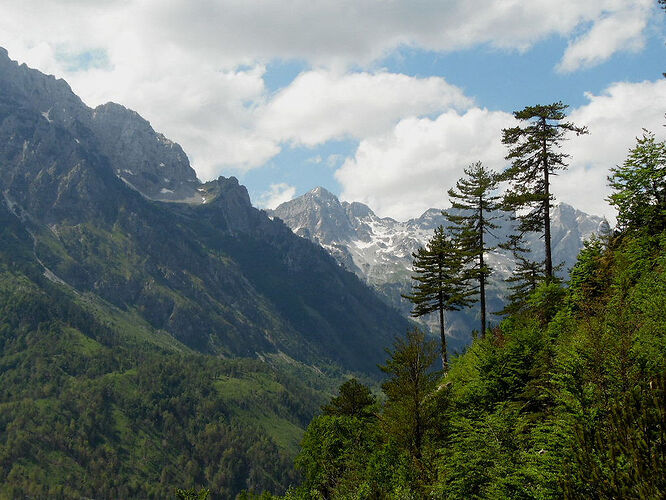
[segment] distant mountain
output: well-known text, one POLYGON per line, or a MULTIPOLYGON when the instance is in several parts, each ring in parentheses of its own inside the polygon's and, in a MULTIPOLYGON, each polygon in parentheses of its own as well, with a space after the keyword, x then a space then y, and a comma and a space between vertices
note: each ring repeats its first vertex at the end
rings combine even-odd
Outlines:
MULTIPOLYGON (((387 302, 400 310, 407 316, 412 305, 400 296, 410 291, 411 283, 412 253, 425 244, 439 225, 447 226, 447 222, 440 209, 429 209, 419 217, 402 222, 389 218, 378 217, 368 206, 357 202, 342 202, 334 195, 322 187, 318 187, 307 193, 283 204, 268 214, 284 221, 298 235, 320 244, 345 268, 351 271, 379 291, 387 302)), ((604 219, 586 214, 566 204, 558 204, 552 214, 553 255, 555 263, 562 263, 561 276, 568 276, 568 270, 574 263, 584 240, 598 231, 604 219)), ((501 310, 502 280, 511 273, 513 262, 508 252, 498 249, 488 257, 489 263, 496 271, 492 279, 493 286, 489 290, 489 310, 501 310)), ((477 327, 474 317, 476 311, 450 315, 449 332, 458 348, 468 342, 470 330, 477 327)), ((504 240, 511 230, 511 222, 505 218, 491 240, 491 244, 504 240)), ((543 254, 542 245, 537 235, 531 235, 528 244, 537 259, 543 254)))
MULTIPOLYGON (((347 369, 376 372, 376 364, 384 361, 384 347, 407 327, 407 321, 386 305, 354 275, 339 267, 322 248, 295 236, 281 221, 271 221, 266 214, 252 207, 247 190, 232 177, 200 184, 180 146, 154 131, 148 122, 134 112, 112 102, 91 110, 72 92, 67 83, 12 61, 2 49, 0 63, 0 201, 22 228, 24 250, 65 293, 81 296, 91 294, 125 312, 132 312, 157 335, 166 333, 189 348, 226 357, 283 354, 297 360, 320 365, 332 362, 347 369)), ((5 239, 0 242, 0 260, 16 250, 5 239)))

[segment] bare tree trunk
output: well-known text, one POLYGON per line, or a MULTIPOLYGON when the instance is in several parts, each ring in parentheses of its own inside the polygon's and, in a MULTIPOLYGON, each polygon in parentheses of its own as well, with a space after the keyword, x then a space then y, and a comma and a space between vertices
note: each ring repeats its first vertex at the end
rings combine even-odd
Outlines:
MULTIPOLYGON (((542 145, 543 162, 544 190, 545 198, 543 202, 544 218, 544 232, 545 254, 545 266, 546 280, 549 281, 553 279, 553 274, 551 244, 550 206, 549 179, 548 162, 546 138, 544 137, 542 145)), ((543 127, 545 132, 546 126, 546 122, 545 118, 542 118, 543 127)))
POLYGON ((479 200, 479 205, 480 209, 479 214, 480 248, 479 259, 479 269, 480 273, 479 277, 480 293, 481 321, 481 338, 484 338, 486 333, 486 304, 485 283, 484 260, 484 232, 483 203, 483 199, 480 195, 479 200))

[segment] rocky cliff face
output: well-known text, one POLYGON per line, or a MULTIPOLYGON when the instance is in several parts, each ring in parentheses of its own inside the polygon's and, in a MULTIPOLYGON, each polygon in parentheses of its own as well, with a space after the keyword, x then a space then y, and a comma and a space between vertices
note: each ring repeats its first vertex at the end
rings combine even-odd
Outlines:
POLYGON ((184 201, 190 203, 202 203, 202 197, 197 193, 198 181, 186 155, 180 146, 153 130, 149 122, 135 112, 115 103, 107 103, 94 109, 90 115, 90 125, 98 139, 103 152, 110 160, 117 176, 129 185, 151 199, 167 201, 184 201))
POLYGON ((78 144, 84 141, 104 155, 114 173, 127 184, 150 199, 166 201, 184 201, 197 204, 203 201, 197 190, 199 183, 186 155, 180 146, 154 131, 150 124, 135 112, 115 103, 108 103, 92 109, 85 105, 64 80, 45 75, 38 71, 16 63, 9 58, 5 49, 0 48, 0 83, 5 99, 21 107, 37 112, 45 123, 59 126, 71 133, 78 144))
MULTIPOLYGON (((412 305, 400 296, 410 291, 412 254, 427 242, 436 227, 448 224, 440 209, 430 209, 419 217, 405 221, 378 217, 366 204, 341 202, 337 197, 323 188, 319 187, 301 196, 281 205, 269 213, 285 222, 297 234, 320 244, 344 267, 348 269, 379 291, 387 302, 401 310, 407 317, 412 305)), ((560 204, 554 208, 552 215, 553 251, 555 263, 562 263, 562 275, 567 277, 569 268, 574 264, 583 241, 599 230, 602 219, 579 211, 565 204, 560 204)), ((489 294, 490 309, 501 310, 501 297, 504 286, 503 279, 509 276, 513 267, 513 261, 508 253, 498 249, 487 257, 490 265, 495 269, 489 294)), ((476 328, 474 318, 476 311, 450 315, 449 333, 464 343, 472 329, 476 328)), ((491 245, 506 239, 511 230, 511 223, 506 217, 495 232, 496 237, 491 245)), ((543 254, 542 244, 537 235, 530 235, 527 241, 528 247, 532 249, 535 258, 541 258, 543 254)))
POLYGON ((147 341, 167 336, 186 348, 225 357, 275 355, 321 366, 335 365, 377 374, 376 365, 385 359, 384 347, 407 328, 407 322, 350 272, 343 270, 322 248, 294 235, 287 226, 251 206, 247 190, 234 178, 222 178, 204 184, 198 183, 181 148, 157 134, 141 116, 118 105, 106 105, 94 111, 84 106, 65 83, 10 61, 3 51, 0 58, 0 216, 10 220, 5 227, 16 226, 15 237, 0 238, 0 267, 14 268, 38 282, 45 278, 95 316, 103 308, 106 321, 116 321, 116 311, 153 335, 147 341), (162 203, 184 195, 188 202, 192 192, 196 203, 162 203))

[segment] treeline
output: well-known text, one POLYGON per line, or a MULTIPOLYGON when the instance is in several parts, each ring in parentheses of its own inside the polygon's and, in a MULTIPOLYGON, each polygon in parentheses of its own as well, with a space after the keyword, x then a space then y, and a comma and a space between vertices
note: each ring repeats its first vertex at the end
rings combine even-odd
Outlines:
POLYGON ((513 114, 520 125, 502 130, 502 141, 508 148, 506 159, 512 162, 502 174, 483 167, 482 162, 476 162, 464 170, 465 175, 448 192, 452 210, 442 212, 449 223, 448 227, 439 226, 426 246, 413 253, 414 293, 403 296, 414 304, 412 315, 418 317, 435 312, 439 315, 442 367, 447 372, 448 365, 445 329, 445 312, 458 310, 480 302, 480 336, 485 337, 488 320, 486 301, 486 287, 493 270, 488 264, 486 257, 496 247, 489 246, 487 242, 498 227, 496 220, 507 216, 514 221, 514 233, 499 245, 511 252, 516 262, 513 274, 508 280, 510 293, 503 310, 495 313, 505 314, 517 311, 528 295, 539 283, 558 281, 552 259, 550 215, 554 198, 550 185, 552 176, 566 167, 569 156, 560 149, 566 133, 587 134, 587 129, 565 121, 567 105, 558 102, 548 105, 529 106, 513 114), (530 249, 525 247, 524 238, 529 231, 539 233, 544 242, 544 261, 533 261, 530 249), (498 194, 502 183, 508 184, 503 195, 498 194))
MULTIPOLYGON (((523 255, 525 266, 518 265, 507 318, 475 340, 466 352, 447 363, 446 348, 414 329, 395 341, 382 368, 387 377, 378 396, 354 379, 346 383, 307 428, 296 463, 304 482, 288 491, 286 498, 300 499, 329 498, 662 498, 666 487, 666 332, 663 313, 666 309, 666 143, 645 132, 622 165, 611 169, 609 202, 618 210, 618 227, 585 243, 566 285, 555 277, 553 262, 532 263, 523 255), (432 371, 441 356, 444 371, 432 371)), ((477 164, 466 171, 468 177, 451 192, 460 203, 461 214, 452 220, 458 227, 449 238, 440 227, 427 247, 415 255, 415 286, 412 296, 416 314, 460 308, 482 289, 485 276, 483 228, 492 228, 492 220, 482 218, 486 208, 501 199, 481 186, 493 186, 494 177, 477 164), (465 206, 475 195, 488 205, 465 206)), ((515 185, 500 202, 517 204, 527 201, 518 224, 524 230, 545 229, 552 195, 536 187, 525 190, 515 185)), ((530 178, 547 187, 547 165, 563 166, 565 155, 559 151, 530 178)), ((529 156, 522 157, 514 145, 507 157, 541 159, 545 149, 522 143, 529 156)), ((523 254, 518 233, 509 243, 518 255, 523 254)), ((504 132, 505 142, 513 142, 519 131, 504 132)), ((560 137, 557 130, 545 133, 546 140, 560 137)), ((585 131, 569 124, 561 130, 585 131)), ((537 129, 549 122, 536 118, 537 129)), ((562 111, 558 103, 550 111, 562 111)))

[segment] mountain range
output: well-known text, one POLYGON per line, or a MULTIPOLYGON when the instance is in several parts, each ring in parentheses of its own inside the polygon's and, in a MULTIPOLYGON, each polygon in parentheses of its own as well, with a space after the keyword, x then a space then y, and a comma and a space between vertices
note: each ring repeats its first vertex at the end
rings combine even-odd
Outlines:
MULTIPOLYGON (((443 220, 439 210, 429 210, 422 217, 405 222, 379 217, 363 204, 342 202, 321 187, 268 213, 252 206, 247 190, 232 177, 200 182, 181 146, 158 133, 137 113, 113 102, 90 109, 63 81, 16 63, 0 47, 0 498, 167 498, 179 487, 208 485, 214 498, 233 498, 243 490, 283 492, 297 480, 292 464, 303 430, 342 379, 353 373, 375 383, 388 346, 409 327, 408 306, 399 297, 409 286, 411 254, 443 220)), ((601 221, 562 205, 555 210, 556 258, 571 263, 582 239, 595 230, 601 221)), ((460 349, 468 342, 474 316, 467 314, 452 320, 453 347, 460 349)), ((506 254, 494 254, 498 278, 512 266, 506 254)))
POLYGON ((71 90, 67 83, 12 61, 3 49, 0 53, 0 208, 16 225, 16 238, 0 241, 0 258, 6 261, 10 244, 21 246, 29 264, 58 285, 58 291, 82 303, 98 301, 135 318, 155 338, 168 336, 187 348, 224 357, 278 355, 313 364, 335 364, 346 369, 373 372, 384 357, 383 347, 408 326, 406 322, 351 273, 340 267, 321 247, 296 236, 281 222, 252 207, 247 191, 234 177, 200 183, 181 147, 158 133, 136 113, 112 102, 91 110, 71 90))
MULTIPOLYGON (((401 221, 377 216, 370 207, 362 203, 341 201, 333 194, 322 187, 318 187, 305 194, 282 204, 268 213, 273 217, 283 220, 296 234, 319 244, 333 256, 341 266, 353 272, 361 279, 377 290, 387 303, 400 310, 405 316, 409 316, 411 304, 400 295, 411 292, 412 254, 432 237, 435 227, 449 225, 441 209, 431 208, 417 218, 401 221)), ((560 265, 559 275, 564 278, 568 277, 568 270, 574 263, 584 241, 599 231, 606 222, 600 217, 584 213, 562 202, 554 207, 551 217, 554 261, 560 265)), ((488 293, 490 310, 501 310, 506 287, 503 280, 510 276, 514 265, 510 252, 497 248, 487 256, 488 264, 494 269, 488 293)), ((454 346, 460 349, 469 342, 472 330, 478 328, 477 311, 473 310, 449 314, 447 332, 452 338, 454 346)), ((512 223, 507 214, 499 214, 498 227, 489 238, 489 245, 497 247, 512 231, 512 223)), ((535 233, 526 235, 526 246, 531 249, 532 258, 541 259, 543 254, 543 244, 535 233)), ((433 318, 425 323, 433 324, 433 318)))

